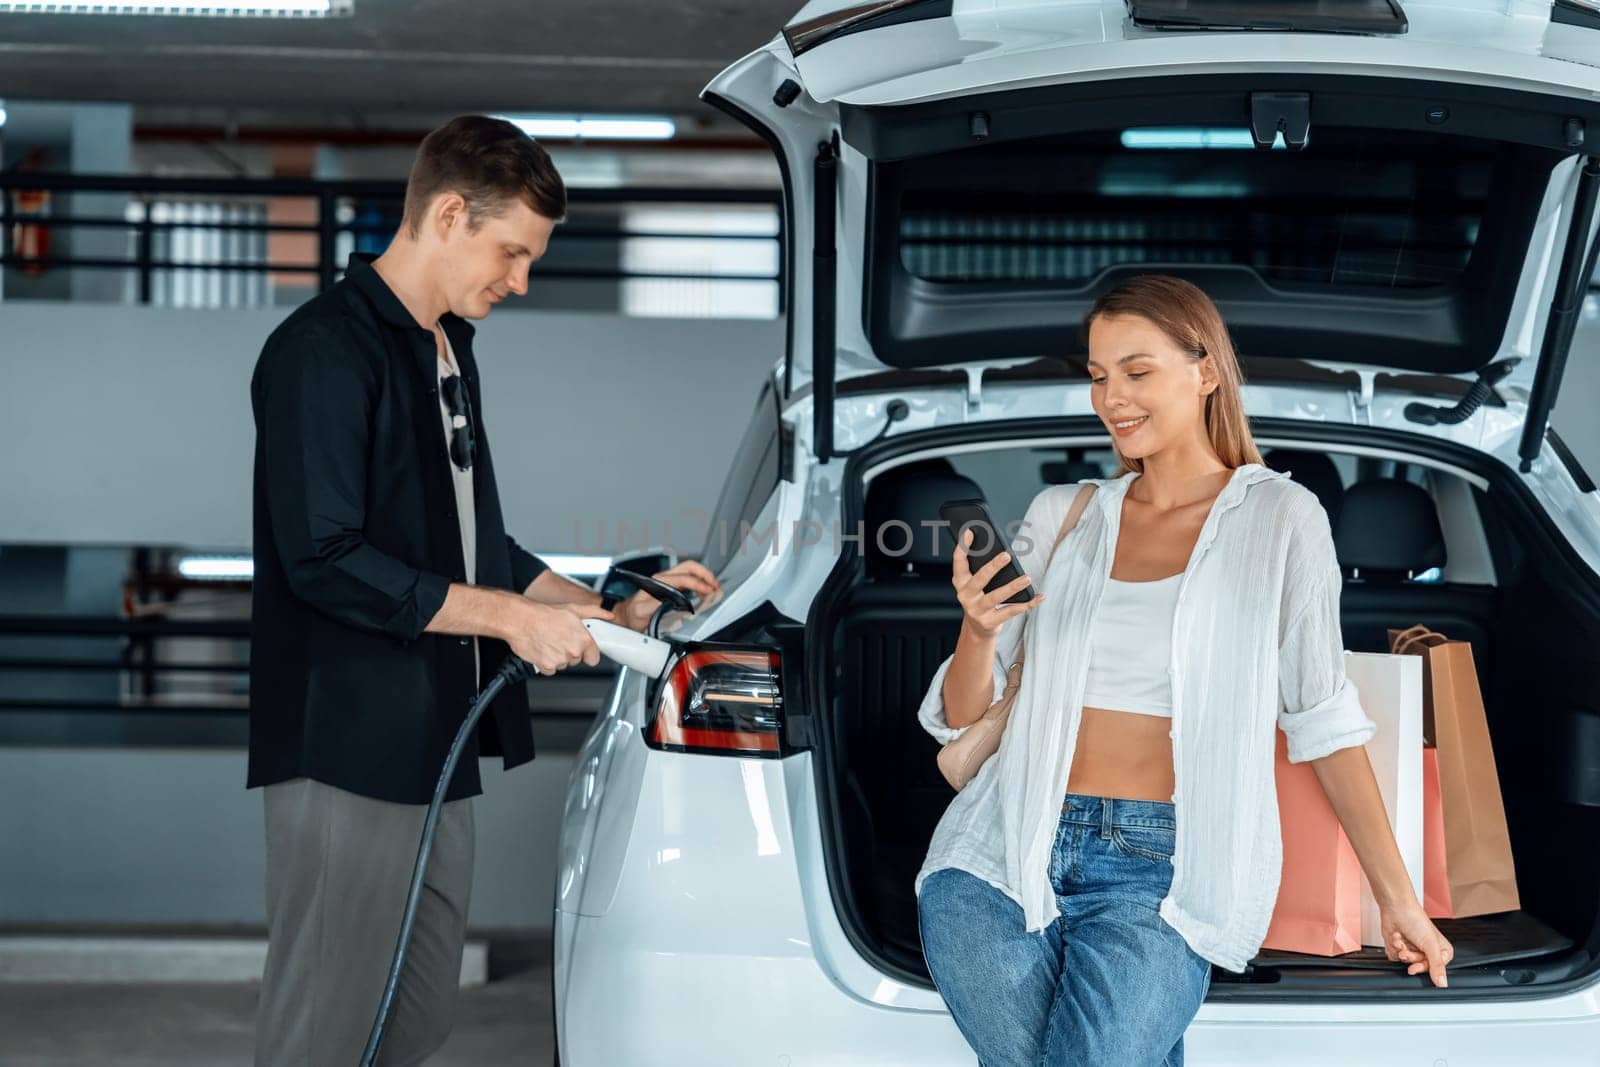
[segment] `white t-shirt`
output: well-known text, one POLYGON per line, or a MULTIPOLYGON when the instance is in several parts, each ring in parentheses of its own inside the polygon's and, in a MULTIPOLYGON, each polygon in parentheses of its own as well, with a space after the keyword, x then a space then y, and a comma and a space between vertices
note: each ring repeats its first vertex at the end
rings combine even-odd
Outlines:
MULTIPOLYGON (((438 361, 439 396, 442 422, 447 450, 447 459, 452 478, 456 507, 462 542, 465 580, 467 584, 475 584, 476 537, 475 532, 475 507, 472 468, 462 470, 448 455, 448 444, 455 426, 466 421, 464 416, 452 418, 443 385, 445 377, 461 373, 447 336, 441 329, 440 336, 444 338, 445 358, 438 361)), ((480 683, 481 664, 477 637, 472 637, 475 664, 474 687, 476 691, 480 683)))
MULTIPOLYGON (((1170 666, 1176 826, 1173 881, 1158 913, 1199 955, 1231 971, 1242 972, 1264 940, 1276 900, 1282 862, 1274 764, 1277 727, 1285 731, 1291 764, 1367 743, 1376 731, 1345 671, 1339 608, 1342 580, 1327 516, 1313 492, 1257 462, 1237 467, 1211 507, 1174 596, 1170 666)), ((1126 491, 1137 473, 1046 488, 1033 499, 1011 551, 1047 599, 1039 609, 1010 618, 997 633, 991 682, 998 694, 1023 642, 1026 664, 998 750, 954 798, 936 828, 915 888, 935 869, 957 867, 985 880, 1020 905, 1028 933, 1042 930, 1060 914, 1047 870, 1076 744, 1092 619, 1108 583, 1126 491), (1045 556, 1081 483, 1099 486, 1046 569, 1045 556)), ((917 713, 921 725, 943 744, 967 730, 949 727, 941 691, 953 655, 937 669, 917 713)))

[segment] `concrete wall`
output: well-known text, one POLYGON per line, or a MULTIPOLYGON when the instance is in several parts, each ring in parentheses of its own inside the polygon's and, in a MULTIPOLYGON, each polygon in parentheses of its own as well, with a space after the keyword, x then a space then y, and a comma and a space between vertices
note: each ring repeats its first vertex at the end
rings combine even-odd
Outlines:
MULTIPOLYGON (((262 792, 245 788, 244 750, 197 750, 0 748, 0 924, 139 925, 233 925, 256 928, 264 924, 262 792)), ((574 755, 541 746, 535 761, 507 773, 494 758, 480 761, 485 793, 474 800, 477 843, 469 924, 476 929, 544 930, 551 925, 559 819, 574 755)))
MULTIPOLYGON (((0 543, 149 544, 245 549, 250 547, 252 428, 248 385, 261 342, 287 312, 267 309, 166 311, 134 306, 0 302, 0 417, 13 458, 0 466, 0 543)), ((633 319, 609 315, 502 310, 479 323, 475 347, 483 374, 485 426, 494 448, 508 530, 531 550, 600 552, 596 532, 622 521, 663 523, 686 509, 711 509, 766 370, 783 348, 782 324, 770 321, 633 319)))

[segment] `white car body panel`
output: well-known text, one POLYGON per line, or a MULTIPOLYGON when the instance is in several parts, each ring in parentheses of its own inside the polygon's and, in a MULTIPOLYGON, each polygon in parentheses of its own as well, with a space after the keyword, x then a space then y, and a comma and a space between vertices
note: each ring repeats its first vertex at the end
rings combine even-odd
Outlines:
POLYGON ((1549 23, 1550 3, 1496 0, 1404 3, 1410 29, 1395 35, 1143 30, 1130 22, 1124 0, 1065 0, 957 2, 952 16, 846 34, 803 53, 795 64, 814 98, 866 105, 902 104, 989 91, 1101 78, 1204 73, 1224 67, 1239 72, 1346 73, 1446 81, 1600 97, 1600 68, 1542 54, 1549 23))

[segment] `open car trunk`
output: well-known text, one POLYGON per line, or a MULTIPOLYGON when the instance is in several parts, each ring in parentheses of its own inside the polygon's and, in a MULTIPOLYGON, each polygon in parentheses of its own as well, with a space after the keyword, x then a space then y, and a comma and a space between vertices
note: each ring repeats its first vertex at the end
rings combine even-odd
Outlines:
MULTIPOLYGON (((1386 652, 1386 630, 1420 623, 1473 644, 1512 841, 1522 911, 1437 923, 1454 944, 1450 995, 1522 994, 1562 985, 1591 970, 1600 958, 1600 676, 1592 652, 1600 643, 1600 589, 1511 477, 1443 445, 1458 468, 1478 462, 1492 492, 1443 473, 1475 502, 1493 565, 1494 583, 1453 579, 1447 563, 1444 581, 1347 581, 1340 601, 1348 650, 1386 652)), ((884 565, 871 559, 870 535, 865 556, 845 556, 808 621, 809 643, 825 658, 810 677, 834 679, 833 687, 810 705, 819 729, 818 785, 835 903, 857 946, 886 971, 913 982, 930 984, 920 950, 914 882, 933 830, 954 795, 935 766, 938 743, 922 729, 915 715, 933 671, 954 650, 960 621, 947 565, 884 565)), ((1426 976, 1410 977, 1376 947, 1333 959, 1264 950, 1243 976, 1215 968, 1211 998, 1281 994, 1358 997, 1426 989, 1426 976)), ((1066 482, 1107 473, 1071 449, 1062 459, 1042 467, 1045 479, 1066 482)), ((1402 476, 1379 460, 1348 457, 1359 479, 1402 476)), ((1372 428, 1328 427, 1327 434, 1370 445, 1386 434, 1372 428)), ((885 516, 858 487, 854 493, 869 525, 885 516)), ((1293 470, 1292 452, 1266 450, 1267 464, 1293 470)), ((944 460, 918 460, 915 477, 927 478, 944 460)), ((1307 444, 1308 451, 1337 451, 1337 440, 1307 444)))
MULTIPOLYGON (((1417 5, 1405 34, 1149 32, 1132 25, 1114 0, 1005 5, 917 0, 812 0, 781 36, 725 69, 701 94, 768 140, 783 176, 790 294, 783 405, 809 405, 810 435, 798 440, 821 464, 845 456, 843 522, 862 517, 863 462, 906 447, 907 433, 846 453, 835 446, 835 398, 881 373, 969 370, 976 360, 1019 365, 1071 351, 1084 311, 1132 273, 1184 276, 1212 297, 1245 359, 1311 364, 1363 374, 1356 427, 1319 423, 1317 449, 1390 439, 1393 449, 1477 470, 1495 492, 1476 496, 1495 546, 1496 582, 1347 586, 1346 648, 1383 650, 1386 628, 1421 622, 1472 641, 1479 660, 1526 914, 1451 925, 1458 953, 1449 996, 1555 987, 1591 965, 1600 892, 1600 789, 1582 755, 1600 745, 1600 676, 1588 667, 1600 630, 1594 575, 1549 530, 1524 481, 1507 475, 1540 457, 1583 290, 1600 250, 1600 71, 1549 46, 1550 12, 1467 5, 1417 5), (1375 374, 1452 376, 1469 394, 1455 408, 1408 404, 1381 430, 1371 411, 1375 374)), ((914 711, 936 664, 954 648, 959 618, 946 571, 886 572, 849 545, 806 625, 806 667, 831 889, 846 931, 885 971, 925 984, 912 884, 933 828, 951 798, 914 711)), ((1242 982, 1217 981, 1212 996, 1311 991, 1319 996, 1424 990, 1424 979, 1350 960, 1262 958, 1242 982)), ((1064 420, 1077 431, 1101 438, 1099 420, 1064 420)), ((1072 471, 1069 457, 1055 482, 1104 473, 1072 471)), ((1307 424, 1290 420, 1278 432, 1292 441, 1307 424)), ((983 408, 973 381, 965 416, 983 408)))

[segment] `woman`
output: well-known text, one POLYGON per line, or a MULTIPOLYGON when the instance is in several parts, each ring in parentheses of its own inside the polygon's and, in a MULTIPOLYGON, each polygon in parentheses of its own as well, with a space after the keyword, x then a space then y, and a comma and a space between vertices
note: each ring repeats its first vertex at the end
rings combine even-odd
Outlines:
POLYGON ((1452 948, 1425 915, 1403 866, 1363 744, 1375 731, 1344 671, 1338 604, 1342 578, 1325 513, 1312 493, 1261 464, 1242 409, 1239 368, 1220 315, 1201 290, 1177 278, 1144 275, 1102 296, 1086 317, 1093 408, 1110 431, 1123 473, 1097 480, 1078 521, 1044 563, 1081 484, 1049 487, 1034 498, 1011 552, 970 573, 964 545, 956 550, 953 582, 965 616, 955 652, 937 670, 918 714, 926 729, 947 744, 984 713, 1026 640, 1022 680, 999 748, 951 803, 934 834, 916 884, 923 949, 935 983, 982 1064, 1182 1064, 1182 1035, 1205 997, 1212 964, 1241 972, 1263 942, 1276 898, 1282 856, 1274 776, 1275 730, 1284 729, 1291 762, 1311 761, 1380 904, 1386 954, 1443 987, 1452 948), (1027 575, 987 594, 983 587, 1013 553, 1027 575), (1003 605, 1032 576, 1040 594, 1024 604, 1003 605))

